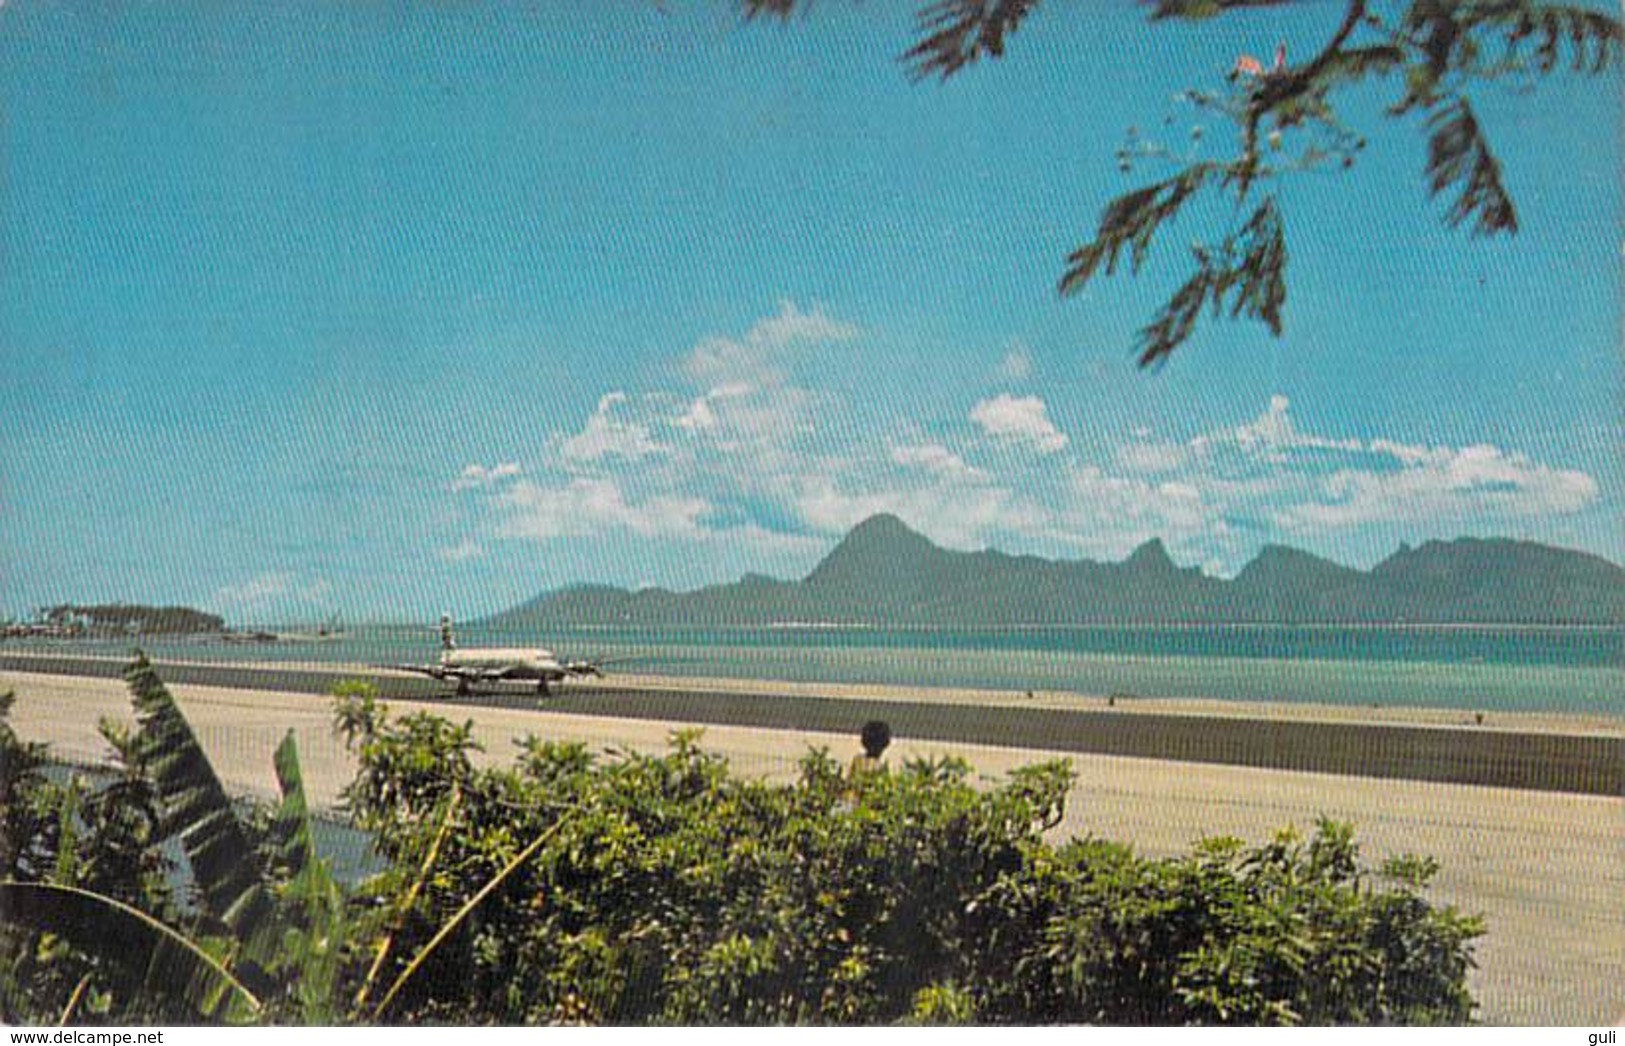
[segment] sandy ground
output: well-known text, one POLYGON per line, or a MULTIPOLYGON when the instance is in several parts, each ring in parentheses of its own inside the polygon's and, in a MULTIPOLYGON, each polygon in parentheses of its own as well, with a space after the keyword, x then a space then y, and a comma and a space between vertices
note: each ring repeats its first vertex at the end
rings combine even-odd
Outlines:
MULTIPOLYGON (((1616 1020, 1625 1007, 1625 803, 1620 798, 1372 779, 1129 758, 1071 754, 1078 777, 1059 835, 1086 833, 1133 842, 1143 853, 1173 855, 1204 835, 1227 834, 1258 842, 1287 824, 1308 830, 1320 815, 1353 821, 1368 859, 1405 852, 1431 853, 1444 865, 1434 895, 1487 918, 1489 933, 1479 944, 1472 983, 1487 1022, 1517 1024, 1598 1025, 1616 1020)), ((275 794, 270 755, 287 729, 295 732, 313 801, 330 807, 349 778, 353 764, 331 732, 328 699, 298 694, 177 686, 173 690, 230 790, 266 796, 275 794)), ((0 674, 0 688, 18 693, 11 722, 23 738, 49 742, 59 758, 99 761, 107 751, 95 728, 99 717, 132 719, 127 694, 120 681, 8 672, 0 674)), ((421 709, 472 720, 489 762, 506 762, 513 753, 512 741, 529 733, 585 742, 596 748, 660 749, 666 745, 672 724, 613 718, 390 702, 396 713, 421 709)), ((856 748, 854 739, 838 735, 714 726, 705 729, 704 746, 726 755, 740 772, 787 779, 808 746, 827 746, 843 759, 856 748)), ((1045 752, 945 743, 916 744, 901 739, 890 752, 893 760, 928 754, 959 754, 990 778, 1046 757, 1045 752)), ((1547 729, 1618 734, 1618 721, 1601 717, 1584 728, 1571 717, 1552 717, 1547 729)), ((1205 711, 1219 702, 1147 702, 1163 711, 1205 711)), ((1453 714, 1393 710, 1403 723, 1453 714)), ((1033 700, 1090 701, 1073 695, 1035 695, 1033 700)), ((947 692, 946 701, 972 701, 973 692, 947 692)))

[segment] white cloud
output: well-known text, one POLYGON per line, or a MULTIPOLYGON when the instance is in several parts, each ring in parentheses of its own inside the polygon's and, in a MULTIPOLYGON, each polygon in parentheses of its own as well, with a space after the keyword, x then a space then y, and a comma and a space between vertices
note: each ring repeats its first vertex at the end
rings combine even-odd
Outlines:
POLYGON ((452 563, 463 563, 481 557, 484 551, 481 545, 471 539, 466 539, 453 546, 446 547, 439 550, 439 558, 452 563))
POLYGON ((1033 368, 1032 356, 1024 344, 1014 343, 1005 354, 998 369, 998 375, 1005 380, 1023 382, 1031 376, 1033 368))
MULTIPOLYGON (((1532 461, 1527 455, 1484 444, 1461 447, 1416 445, 1384 436, 1371 439, 1335 438, 1301 431, 1293 422, 1287 397, 1276 395, 1263 415, 1233 431, 1233 445, 1270 466, 1251 481, 1232 482, 1228 494, 1252 495, 1257 514, 1289 530, 1340 528, 1379 523, 1406 523, 1435 528, 1439 523, 1492 525, 1515 519, 1572 514, 1589 506, 1598 496, 1598 483, 1589 475, 1532 461)), ((1209 469, 1221 469, 1225 433, 1192 442, 1209 469)))
MULTIPOLYGON (((1178 441, 1142 427, 1113 447, 1077 446, 1052 421, 1044 398, 1007 392, 979 400, 962 420, 914 416, 905 408, 875 415, 788 377, 789 349, 853 338, 858 332, 815 306, 805 310, 787 302, 737 338, 707 338, 685 357, 691 388, 603 394, 580 432, 550 444, 551 456, 523 475, 515 462, 465 467, 453 489, 479 491, 476 537, 526 539, 605 538, 632 550, 678 543, 707 549, 669 572, 693 577, 701 563, 794 571, 828 548, 829 539, 877 512, 893 512, 941 544, 1117 559, 1151 536, 1165 539, 1179 561, 1234 570, 1265 540, 1311 541, 1341 530, 1340 542, 1370 543, 1397 521, 1437 533, 1441 520, 1460 532, 1494 530, 1498 522, 1574 514, 1597 504, 1599 484, 1590 477, 1491 446, 1429 446, 1391 433, 1363 440, 1301 428, 1285 395, 1272 395, 1261 412, 1178 441), (968 463, 960 447, 970 446, 980 467, 968 463)), ((483 554, 482 546, 450 538, 440 554, 452 563, 483 554)), ((1010 376, 1031 367, 1024 347, 1013 346, 1004 360, 1010 376)))
POLYGON ((1253 452, 1271 460, 1282 460, 1291 451, 1301 449, 1356 451, 1364 449, 1361 441, 1353 439, 1337 440, 1303 433, 1297 427, 1289 412, 1290 403, 1287 397, 1278 394, 1271 397, 1266 411, 1256 419, 1235 429, 1233 435, 1236 443, 1245 450, 1253 452))
POLYGON ((821 304, 814 302, 812 308, 806 312, 799 310, 793 301, 786 299, 780 301, 780 310, 777 315, 759 320, 747 333, 746 340, 751 343, 774 347, 782 347, 796 342, 815 343, 848 340, 857 336, 858 328, 829 317, 821 304))
POLYGON ((299 613, 328 605, 333 591, 333 585, 326 578, 285 571, 271 571, 261 573, 240 584, 223 586, 215 593, 214 602, 236 615, 258 615, 299 613))
MULTIPOLYGON (((1142 430, 1114 451, 1115 460, 1133 474, 1168 479, 1168 483, 1120 487, 1112 477, 1083 475, 1082 482, 1112 516, 1130 520, 1162 516, 1167 534, 1189 533, 1192 540, 1230 556, 1250 554, 1259 532, 1277 531, 1272 540, 1308 538, 1365 527, 1406 527, 1421 533, 1439 533, 1444 525, 1453 530, 1495 530, 1515 521, 1573 515, 1596 504, 1600 487, 1588 474, 1535 461, 1526 455, 1483 444, 1463 447, 1425 446, 1383 435, 1367 440, 1308 432, 1296 425, 1287 397, 1276 395, 1262 414, 1243 424, 1204 433, 1182 444, 1164 440, 1142 430), (1245 544, 1224 525, 1227 519, 1246 520, 1255 529, 1253 542, 1245 544), (1179 492, 1195 492, 1203 512, 1182 512, 1179 492)), ((1074 514, 1067 519, 1081 533, 1091 525, 1074 514)))
POLYGON ((637 422, 614 417, 616 407, 627 402, 626 393, 615 390, 602 396, 582 431, 564 441, 560 449, 565 459, 577 462, 596 462, 608 458, 617 457, 633 461, 668 449, 652 440, 647 427, 637 422))
POLYGON ((1369 443, 1369 449, 1372 453, 1391 456, 1405 465, 1417 465, 1448 460, 1453 452, 1448 447, 1432 448, 1408 445, 1386 439, 1378 438, 1369 443))
POLYGON ((700 527, 700 519, 712 509, 704 499, 671 495, 654 495, 638 503, 629 502, 616 482, 606 478, 576 477, 563 486, 544 487, 525 479, 514 482, 496 501, 505 514, 500 530, 502 536, 542 540, 596 534, 608 528, 622 528, 644 536, 693 535, 700 527))
POLYGON ((453 482, 451 487, 453 491, 490 488, 505 479, 519 476, 523 472, 517 462, 502 462, 489 468, 478 464, 467 465, 453 482))
POLYGON ((796 499, 797 514, 812 528, 831 535, 843 534, 858 523, 877 513, 892 513, 934 541, 955 548, 981 548, 994 533, 1029 533, 1041 531, 1048 522, 1048 513, 1038 505, 1018 499, 1011 491, 999 487, 944 484, 912 489, 889 489, 853 492, 844 491, 826 476, 805 481, 796 499))
POLYGON ((981 479, 986 477, 986 473, 967 464, 963 459, 946 448, 936 444, 892 446, 889 457, 896 464, 905 468, 916 469, 947 479, 981 479))
POLYGON ((1159 482, 1110 474, 1093 465, 1079 465, 1069 473, 1067 498, 1057 518, 1067 542, 1113 556, 1121 555, 1151 537, 1161 537, 1178 546, 1211 534, 1223 521, 1217 506, 1211 503, 1195 483, 1171 480, 1159 482))
POLYGON ((1069 439, 1048 420, 1045 402, 1037 397, 1013 397, 1008 394, 1001 394, 993 398, 978 402, 970 411, 970 419, 993 437, 1029 444, 1042 453, 1053 453, 1066 446, 1069 439))
POLYGON ((742 382, 734 382, 711 388, 708 392, 694 400, 686 412, 677 418, 676 423, 679 427, 693 431, 715 429, 719 423, 714 405, 724 400, 741 398, 751 394, 753 386, 742 382))
MULTIPOLYGON (((695 577, 696 582, 725 580, 710 573, 721 563, 738 570, 774 571, 788 561, 800 569, 828 550, 827 540, 820 536, 780 532, 749 522, 718 523, 713 504, 704 498, 661 493, 638 499, 629 496, 616 481, 605 478, 576 477, 559 486, 543 486, 524 479, 512 485, 493 502, 499 517, 493 531, 498 538, 542 542, 587 538, 609 542, 608 548, 635 551, 673 542, 708 549, 699 559, 708 565, 695 570, 693 563, 670 567, 678 573, 695 577)), ((617 563, 592 565, 587 576, 606 581, 630 581, 634 578, 615 578, 615 570, 624 570, 628 561, 621 555, 617 563)))
POLYGON ((1283 508, 1273 517, 1283 526, 1296 529, 1337 527, 1396 522, 1426 523, 1500 520, 1572 514, 1595 502, 1600 488, 1592 477, 1579 471, 1557 469, 1530 461, 1524 454, 1506 453, 1491 445, 1475 445, 1457 450, 1434 448, 1427 451, 1391 444, 1382 449, 1402 463, 1398 469, 1379 470, 1343 468, 1322 480, 1313 498, 1283 508))
POLYGON ((1161 473, 1174 471, 1188 464, 1191 458, 1190 448, 1185 445, 1157 440, 1127 443, 1116 448, 1115 457, 1120 464, 1134 472, 1161 473))
POLYGON ((860 333, 858 328, 830 317, 817 302, 807 311, 800 310, 793 301, 783 300, 778 314, 757 321, 742 338, 712 337, 701 340, 684 361, 684 370, 698 381, 714 384, 741 381, 756 384, 774 384, 786 380, 782 358, 786 350, 794 346, 821 345, 850 340, 860 333))

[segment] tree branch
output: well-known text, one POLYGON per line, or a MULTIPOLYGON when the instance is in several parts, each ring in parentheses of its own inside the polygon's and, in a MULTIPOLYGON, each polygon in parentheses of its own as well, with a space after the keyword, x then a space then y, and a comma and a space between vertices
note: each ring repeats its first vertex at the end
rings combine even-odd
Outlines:
POLYGON ((1257 129, 1263 116, 1287 100, 1305 93, 1319 75, 1330 66, 1366 14, 1366 0, 1349 0, 1342 21, 1321 51, 1304 66, 1288 69, 1264 78, 1248 106, 1243 128, 1242 174, 1239 179, 1241 198, 1246 196, 1257 166, 1257 129))

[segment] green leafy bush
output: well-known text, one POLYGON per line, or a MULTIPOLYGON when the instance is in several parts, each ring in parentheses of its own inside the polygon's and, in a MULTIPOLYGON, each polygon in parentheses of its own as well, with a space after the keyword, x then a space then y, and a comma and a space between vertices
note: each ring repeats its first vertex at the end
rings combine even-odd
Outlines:
POLYGON ((1072 773, 1061 761, 1028 767, 989 787, 976 787, 965 762, 917 761, 850 785, 827 752, 809 752, 794 783, 782 785, 737 777, 691 733, 678 733, 664 756, 621 752, 600 760, 579 745, 528 739, 511 769, 473 770, 467 729, 360 713, 354 702, 339 715, 372 724, 352 737, 363 767, 349 801, 398 870, 362 887, 374 905, 388 906, 439 839, 434 868, 400 928, 404 944, 470 900, 471 890, 545 832, 556 833, 480 908, 398 1003, 396 1014, 459 1022, 766 1023, 789 1022, 1462 1023, 1474 1007, 1463 983, 1480 923, 1423 897, 1434 864, 1414 858, 1375 873, 1361 867, 1349 827, 1324 821, 1307 840, 1288 832, 1260 847, 1212 839, 1185 857, 1157 861, 1093 838, 1052 846, 1044 836, 1058 822, 1072 773), (387 789, 368 784, 382 768, 416 768, 411 788, 387 789))

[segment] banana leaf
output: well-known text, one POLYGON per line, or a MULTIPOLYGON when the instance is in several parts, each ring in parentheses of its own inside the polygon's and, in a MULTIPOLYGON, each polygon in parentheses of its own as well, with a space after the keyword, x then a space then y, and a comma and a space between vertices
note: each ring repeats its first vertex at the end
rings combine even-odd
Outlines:
POLYGON ((183 715, 145 656, 140 653, 125 673, 141 729, 137 742, 162 802, 161 839, 178 838, 196 884, 202 911, 243 937, 267 917, 272 903, 263 886, 265 878, 253 841, 240 823, 219 779, 183 715))
POLYGON ((170 990, 187 997, 194 997, 196 985, 206 984, 235 997, 236 1003, 252 1016, 264 1008, 258 997, 234 975, 217 955, 148 914, 122 902, 88 890, 55 884, 0 881, 0 922, 29 931, 56 935, 102 964, 115 968, 122 976, 150 991, 170 990))

